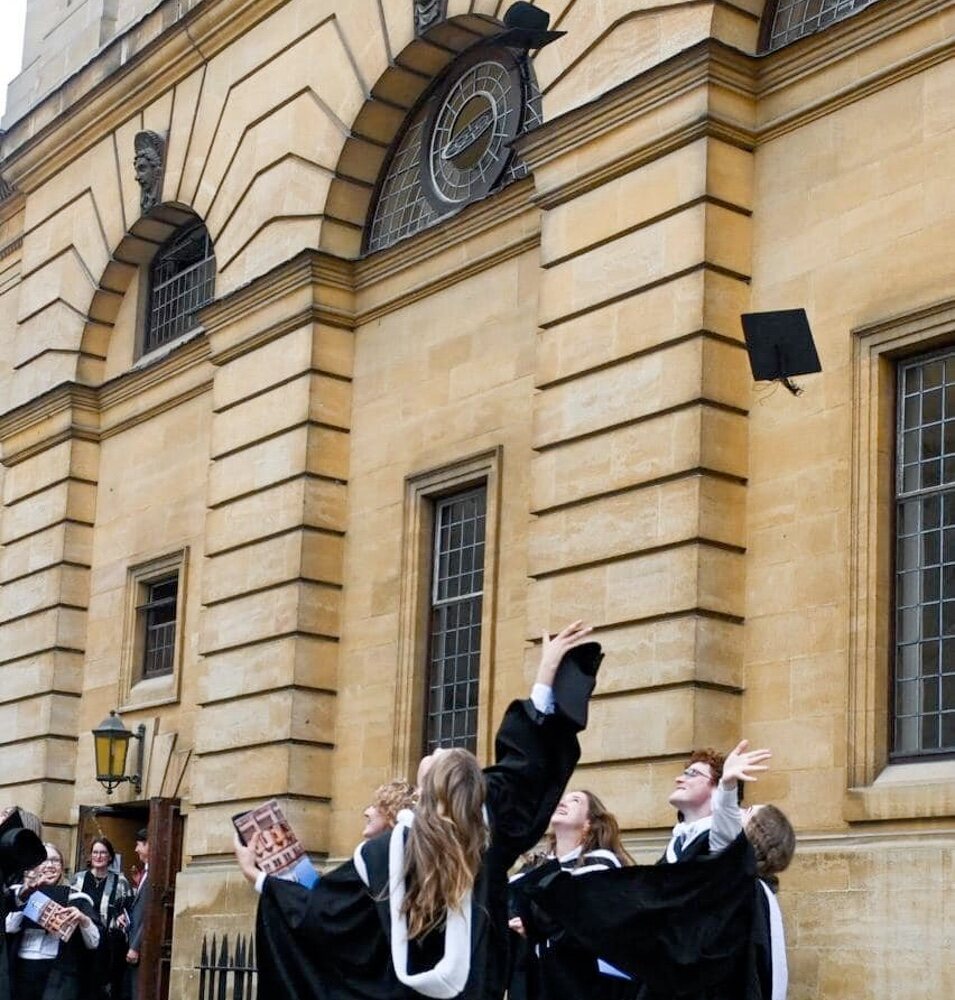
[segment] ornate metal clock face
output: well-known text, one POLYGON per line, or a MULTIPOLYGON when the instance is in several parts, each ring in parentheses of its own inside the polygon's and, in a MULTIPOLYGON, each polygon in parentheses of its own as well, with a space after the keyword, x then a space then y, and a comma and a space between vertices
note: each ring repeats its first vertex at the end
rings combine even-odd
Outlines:
POLYGON ((487 195, 501 177, 512 155, 510 144, 521 131, 525 102, 525 94, 519 66, 513 55, 506 49, 482 48, 462 62, 438 98, 425 128, 425 139, 421 148, 421 176, 425 195, 434 208, 442 214, 487 195))

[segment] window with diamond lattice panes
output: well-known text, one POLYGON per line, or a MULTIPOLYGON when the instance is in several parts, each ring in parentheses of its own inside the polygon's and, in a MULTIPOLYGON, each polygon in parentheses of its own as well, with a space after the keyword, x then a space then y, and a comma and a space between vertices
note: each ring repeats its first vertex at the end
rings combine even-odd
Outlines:
POLYGON ((365 250, 371 252, 382 250, 437 224, 484 197, 528 175, 526 164, 511 150, 512 139, 539 126, 543 122, 541 97, 530 59, 490 45, 479 46, 455 60, 411 114, 384 167, 365 236, 365 250))
POLYGON ((955 753, 955 350, 902 363, 898 370, 896 474, 895 655, 893 682, 893 756, 897 759, 955 753))
POLYGON ((770 51, 780 48, 798 39, 815 33, 879 1, 877 0, 778 0, 768 11, 769 20, 765 28, 763 51, 770 51))
POLYGON ((473 751, 477 746, 479 673, 480 669, 486 523, 486 488, 482 487, 435 502, 435 510, 425 739, 426 753, 438 747, 463 747, 473 751))

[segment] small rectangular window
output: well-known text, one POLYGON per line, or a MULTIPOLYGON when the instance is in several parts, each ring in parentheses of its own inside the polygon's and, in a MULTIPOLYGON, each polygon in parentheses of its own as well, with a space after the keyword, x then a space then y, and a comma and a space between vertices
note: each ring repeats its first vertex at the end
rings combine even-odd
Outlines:
POLYGON ((895 663, 893 681, 893 758, 900 759, 955 753, 955 351, 949 350, 899 364, 898 373, 895 505, 896 521, 895 584, 895 663))
POLYGON ((487 488, 483 485, 435 502, 430 624, 425 721, 425 746, 428 753, 440 746, 476 749, 478 729, 478 698, 481 646, 487 505, 487 488))
POLYGON ((142 675, 143 679, 170 674, 174 667, 177 605, 179 580, 178 575, 144 585, 146 601, 136 609, 141 634, 143 655, 142 662, 142 675))

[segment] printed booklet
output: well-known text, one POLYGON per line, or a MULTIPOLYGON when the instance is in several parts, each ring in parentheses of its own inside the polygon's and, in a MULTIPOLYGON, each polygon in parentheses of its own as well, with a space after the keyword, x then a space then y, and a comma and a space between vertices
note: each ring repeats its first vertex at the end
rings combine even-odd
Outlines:
POLYGON ((241 842, 253 848, 259 868, 267 874, 298 883, 308 888, 315 884, 319 876, 309 859, 301 842, 292 829, 278 801, 273 799, 266 802, 252 810, 233 816, 233 823, 241 842))

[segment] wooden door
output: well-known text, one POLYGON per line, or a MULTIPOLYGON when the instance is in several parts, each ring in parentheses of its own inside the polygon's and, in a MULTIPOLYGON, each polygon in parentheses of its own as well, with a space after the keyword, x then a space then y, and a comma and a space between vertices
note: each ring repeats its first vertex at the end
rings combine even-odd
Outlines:
POLYGON ((181 865, 182 854, 183 824, 179 800, 154 798, 149 802, 149 877, 150 889, 146 901, 145 922, 140 961, 138 1000, 168 1000, 171 964, 175 881, 181 865))

